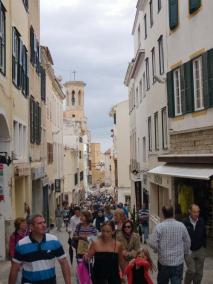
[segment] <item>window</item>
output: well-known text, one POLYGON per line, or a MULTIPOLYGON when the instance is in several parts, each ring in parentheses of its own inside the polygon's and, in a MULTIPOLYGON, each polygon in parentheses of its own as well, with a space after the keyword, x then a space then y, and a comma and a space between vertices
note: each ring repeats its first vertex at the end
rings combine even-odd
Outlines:
POLYGON ((28 0, 23 0, 23 3, 26 11, 28 12, 29 8, 28 0))
POLYGON ((78 94, 78 103, 80 107, 81 105, 81 91, 79 91, 78 94))
POLYGON ((41 142, 41 109, 38 102, 35 102, 33 97, 31 95, 30 102, 30 140, 32 144, 36 144, 35 143, 39 145, 41 142))
POLYGON ((143 137, 143 162, 146 162, 146 137, 143 137))
POLYGON ((189 10, 190 14, 192 14, 198 10, 201 6, 201 0, 189 0, 189 10))
POLYGON ((149 151, 152 151, 152 128, 151 121, 151 117, 152 116, 148 117, 148 141, 149 151))
POLYGON ((178 17, 178 13, 179 9, 178 4, 178 0, 169 0, 169 26, 171 30, 175 29, 178 25, 179 20, 178 17))
POLYGON ((162 34, 158 40, 159 52, 159 69, 161 76, 164 72, 164 59, 163 44, 163 37, 162 34))
POLYGON ((138 48, 140 48, 141 38, 140 24, 138 27, 138 48))
POLYGON ((146 97, 146 76, 144 71, 143 76, 143 97, 146 97))
POLYGON ((142 80, 140 80, 139 85, 139 90, 140 104, 142 101, 143 93, 142 84, 142 80))
POLYGON ((82 170, 80 173, 80 181, 82 181, 84 177, 84 172, 82 170))
POLYGON ((146 90, 149 90, 150 88, 150 84, 149 69, 149 58, 146 58, 145 62, 146 70, 146 90))
POLYGON ((72 106, 76 105, 75 104, 75 93, 76 92, 72 91, 72 97, 71 102, 72 100, 72 106))
POLYGON ((178 69, 174 70, 174 89, 175 105, 175 115, 181 115, 182 113, 181 95, 181 83, 180 72, 180 68, 176 68, 178 69))
POLYGON ((160 0, 158 0, 158 12, 161 10, 162 6, 162 1, 160 0))
POLYGON ((200 110, 204 108, 203 90, 203 84, 202 67, 202 57, 199 57, 194 60, 193 61, 193 75, 194 93, 194 104, 195 110, 200 110))
POLYGON ((82 159, 82 152, 83 151, 79 150, 79 159, 82 159))
POLYGON ((14 85, 18 88, 22 90, 22 93, 26 96, 28 96, 29 90, 28 68, 28 63, 27 50, 22 41, 20 35, 15 27, 13 27, 12 32, 13 39, 12 56, 12 78, 14 85))
POLYGON ((156 81, 155 77, 156 73, 156 69, 155 56, 155 48, 153 48, 151 52, 152 54, 152 75, 153 83, 157 82, 156 81))
POLYGON ((34 33, 34 30, 32 26, 31 25, 30 32, 30 52, 31 52, 30 56, 30 60, 32 64, 35 68, 37 73, 39 74, 40 70, 40 48, 39 43, 34 33))
POLYGON ((138 88, 136 88, 136 107, 138 107, 139 103, 138 90, 138 88))
POLYGON ((17 159, 26 158, 26 154, 27 138, 26 126, 25 126, 17 121, 14 120, 13 123, 13 133, 14 149, 14 153, 17 159))
POLYGON ((12 61, 12 74, 13 82, 18 88, 18 74, 19 68, 18 70, 20 60, 19 55, 20 55, 19 50, 20 40, 20 36, 17 30, 13 27, 13 44, 12 61))
POLYGON ((52 164, 53 162, 53 144, 49 143, 47 143, 47 160, 48 164, 52 164))
POLYGON ((150 27, 154 26, 153 25, 153 2, 154 1, 150 0, 149 7, 150 5, 150 27))
POLYGON ((166 107, 161 110, 162 122, 162 145, 163 149, 167 149, 168 145, 167 129, 167 112, 166 107))
POLYGON ((45 103, 46 99, 46 74, 45 69, 41 66, 40 65, 41 80, 41 97, 42 101, 44 101, 45 103))
POLYGON ((5 75, 6 71, 6 41, 5 24, 5 9, 0 0, 0 72, 5 75))
POLYGON ((79 184, 78 183, 78 173, 75 173, 75 185, 79 184))
POLYGON ((147 37, 147 22, 146 13, 144 16, 144 36, 146 40, 147 37))
POLYGON ((155 139, 155 150, 159 150, 159 132, 158 117, 158 113, 157 111, 154 115, 154 123, 155 139))
POLYGON ((115 126, 116 124, 116 119, 117 121, 116 113, 113 114, 113 120, 115 126))

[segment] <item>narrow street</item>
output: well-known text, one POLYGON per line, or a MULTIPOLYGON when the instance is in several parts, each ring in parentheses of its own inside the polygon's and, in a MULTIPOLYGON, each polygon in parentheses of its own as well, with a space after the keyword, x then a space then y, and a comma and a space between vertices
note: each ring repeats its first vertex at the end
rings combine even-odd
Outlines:
MULTIPOLYGON (((213 263, 213 258, 211 257, 207 257, 205 262, 204 275, 202 283, 205 284, 212 284, 213 274, 213 269, 212 271, 213 263)), ((0 262, 0 284, 7 284, 10 266, 10 262, 8 261, 6 262, 0 262)), ((63 245, 67 255, 68 257, 68 244, 67 242, 68 236, 65 230, 65 228, 64 227, 60 233, 55 230, 50 231, 59 238, 63 245)), ((64 282, 61 270, 59 265, 57 261, 56 267, 57 273, 56 271, 57 279, 57 283, 60 284, 64 283, 64 282)), ((75 275, 75 267, 76 269, 75 263, 72 269, 72 284, 77 284, 76 278, 75 275)), ((150 250, 151 252, 152 258, 154 261, 155 265, 157 265, 157 258, 155 254, 150 250)), ((158 272, 154 272, 151 276, 153 280, 154 283, 157 283, 156 279, 157 273, 158 272)))

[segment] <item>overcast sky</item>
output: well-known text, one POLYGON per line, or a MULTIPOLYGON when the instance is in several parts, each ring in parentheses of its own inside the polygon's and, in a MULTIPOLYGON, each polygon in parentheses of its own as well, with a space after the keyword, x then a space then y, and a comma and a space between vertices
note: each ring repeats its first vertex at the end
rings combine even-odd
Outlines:
POLYGON ((131 34, 136 8, 137 0, 41 0, 41 44, 49 47, 53 58, 56 74, 62 76, 64 80, 73 80, 72 70, 76 70, 76 80, 83 80, 87 85, 85 91, 85 108, 89 126, 92 132, 92 142, 101 142, 103 152, 111 145, 110 131, 113 123, 108 114, 112 106, 118 102, 127 99, 127 89, 123 84, 124 78, 128 63, 131 59, 133 55, 133 43, 131 34))

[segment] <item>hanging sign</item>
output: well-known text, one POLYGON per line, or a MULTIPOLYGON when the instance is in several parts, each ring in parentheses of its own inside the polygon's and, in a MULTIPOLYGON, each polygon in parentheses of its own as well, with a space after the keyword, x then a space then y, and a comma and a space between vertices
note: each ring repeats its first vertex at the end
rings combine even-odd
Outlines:
POLYGON ((3 164, 0 164, 0 201, 4 200, 4 179, 3 181, 4 177, 3 171, 4 167, 3 164))

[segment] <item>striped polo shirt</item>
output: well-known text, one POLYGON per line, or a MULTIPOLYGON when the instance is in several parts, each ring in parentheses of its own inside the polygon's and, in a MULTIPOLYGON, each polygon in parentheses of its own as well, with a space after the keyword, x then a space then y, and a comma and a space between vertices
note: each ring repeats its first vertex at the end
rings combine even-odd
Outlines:
POLYGON ((22 283, 44 284, 52 284, 56 283, 55 266, 55 258, 61 259, 66 257, 64 250, 61 244, 58 240, 57 237, 51 234, 45 234, 43 239, 40 243, 33 239, 31 235, 25 237, 18 242, 16 246, 15 253, 13 260, 14 262, 22 264, 22 283))

